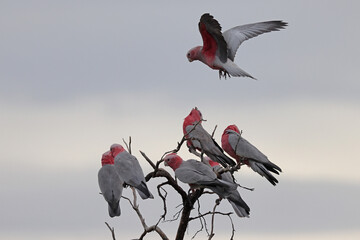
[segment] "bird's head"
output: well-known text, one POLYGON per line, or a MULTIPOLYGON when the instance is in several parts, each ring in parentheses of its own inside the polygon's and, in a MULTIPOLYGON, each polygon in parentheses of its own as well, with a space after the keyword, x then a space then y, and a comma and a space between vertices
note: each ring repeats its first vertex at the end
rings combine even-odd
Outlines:
POLYGON ((200 121, 204 120, 202 118, 202 114, 198 109, 197 107, 196 107, 192 109, 189 115, 190 116, 196 121, 200 121))
POLYGON ((191 49, 187 52, 187 57, 189 62, 191 62, 195 60, 199 60, 199 55, 201 51, 202 46, 201 48, 201 46, 196 46, 198 47, 195 47, 191 49))
POLYGON ((167 154, 164 158, 164 165, 167 166, 171 167, 174 171, 180 166, 183 161, 183 159, 175 153, 169 153, 171 154, 167 154))
POLYGON ((114 159, 110 151, 105 152, 102 156, 102 159, 101 160, 102 166, 107 165, 115 164, 114 163, 114 159))
POLYGON ((118 144, 112 144, 110 148, 111 154, 114 159, 119 153, 120 153, 124 151, 125 151, 125 150, 122 145, 118 144))
POLYGON ((192 109, 190 113, 184 120, 183 126, 184 134, 186 134, 185 128, 189 125, 192 125, 198 123, 196 122, 200 122, 204 119, 202 119, 202 115, 200 111, 196 107, 192 109))
POLYGON ((240 134, 240 132, 237 126, 235 125, 230 125, 224 130, 223 134, 227 134, 231 132, 235 132, 240 134))

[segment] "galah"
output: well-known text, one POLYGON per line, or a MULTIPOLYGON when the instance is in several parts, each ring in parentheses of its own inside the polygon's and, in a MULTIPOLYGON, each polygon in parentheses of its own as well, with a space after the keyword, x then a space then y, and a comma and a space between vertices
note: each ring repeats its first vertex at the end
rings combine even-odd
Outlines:
MULTIPOLYGON (((250 208, 249 207, 241 197, 239 191, 235 190, 231 192, 231 193, 227 198, 227 199, 233 208, 238 217, 249 217, 250 212, 250 208)), ((217 162, 213 161, 208 157, 204 157, 204 163, 206 163, 210 165, 219 178, 225 181, 236 184, 232 175, 229 171, 224 172, 220 173, 223 169, 217 162)))
POLYGON ((222 143, 222 148, 231 156, 237 160, 238 164, 245 164, 249 166, 253 170, 258 173, 262 176, 266 178, 269 182, 275 186, 278 181, 270 172, 277 174, 281 173, 281 168, 269 161, 269 159, 253 145, 241 136, 240 132, 236 125, 230 125, 224 130, 221 141, 222 143))
POLYGON ((127 152, 120 144, 113 144, 110 148, 111 153, 114 158, 115 166, 118 173, 123 179, 126 184, 131 186, 135 188, 142 199, 153 198, 153 196, 147 187, 146 182, 143 171, 136 157, 127 152))
POLYGON ((198 26, 203 40, 203 46, 198 46, 191 49, 187 52, 187 57, 190 62, 198 60, 209 66, 211 68, 219 71, 219 78, 228 76, 245 77, 255 78, 243 70, 234 63, 234 58, 238 48, 244 41, 257 36, 261 34, 273 31, 277 31, 286 27, 288 23, 281 21, 271 21, 248 24, 234 27, 222 33, 221 31, 221 27, 217 20, 213 18, 213 16, 208 13, 206 13, 201 16, 198 26))
POLYGON ((202 188, 208 188, 223 198, 227 198, 231 193, 233 191, 237 188, 236 184, 219 179, 210 166, 202 162, 192 159, 187 160, 185 161, 179 156, 175 153, 170 153, 164 157, 164 165, 169 166, 174 170, 176 178, 182 182, 190 185, 191 189, 202 188))
POLYGON ((114 159, 110 151, 106 151, 102 156, 101 162, 102 166, 98 173, 98 183, 102 194, 104 198, 108 203, 108 210, 110 217, 120 216, 121 212, 119 204, 120 199, 122 195, 123 185, 123 181, 116 171, 114 164, 114 159))
POLYGON ((189 148, 190 152, 194 153, 198 150, 206 154, 210 158, 226 167, 229 165, 233 166, 237 164, 230 158, 224 154, 223 150, 216 142, 208 132, 203 128, 201 124, 203 119, 202 120, 202 115, 200 111, 195 107, 191 111, 189 115, 184 119, 183 126, 183 131, 184 135, 187 140, 187 145, 189 148))

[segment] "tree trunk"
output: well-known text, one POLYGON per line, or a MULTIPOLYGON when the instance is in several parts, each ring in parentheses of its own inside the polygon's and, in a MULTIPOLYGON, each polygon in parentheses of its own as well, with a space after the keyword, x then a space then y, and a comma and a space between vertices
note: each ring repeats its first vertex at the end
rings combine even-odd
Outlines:
POLYGON ((186 201, 188 202, 184 203, 184 208, 183 208, 181 217, 178 229, 175 240, 183 240, 189 221, 190 214, 193 207, 193 203, 190 202, 190 201, 186 201))

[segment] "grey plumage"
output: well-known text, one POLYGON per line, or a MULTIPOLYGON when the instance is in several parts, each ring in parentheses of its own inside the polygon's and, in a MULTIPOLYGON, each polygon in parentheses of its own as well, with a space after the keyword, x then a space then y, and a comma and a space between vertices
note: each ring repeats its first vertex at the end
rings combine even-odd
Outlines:
POLYGON ((108 203, 108 209, 110 218, 111 217, 120 216, 121 212, 119 204, 121 196, 122 196, 123 185, 123 181, 119 175, 118 175, 114 165, 105 165, 99 170, 98 175, 98 183, 102 194, 104 198, 108 203))
POLYGON ((142 199, 153 198, 153 196, 147 187, 146 182, 143 171, 136 157, 130 154, 126 150, 116 155, 114 159, 114 164, 116 169, 118 173, 123 179, 126 184, 131 186, 135 188, 139 194, 142 199))
POLYGON ((266 178, 271 184, 276 185, 278 181, 270 172, 277 174, 282 171, 280 167, 273 163, 268 159, 266 155, 265 155, 253 145, 245 139, 238 133, 232 130, 226 130, 229 135, 228 140, 230 145, 234 150, 237 156, 245 160, 248 160, 249 164, 253 171, 257 172, 262 176, 266 178))
POLYGON ((199 187, 205 187, 210 189, 217 193, 222 195, 223 198, 229 195, 231 191, 232 191, 238 187, 234 184, 218 179, 216 175, 210 167, 204 163, 193 159, 189 159, 191 160, 183 161, 179 168, 175 169, 175 175, 178 179, 184 183, 190 184, 191 186, 196 188, 199 187))
MULTIPOLYGON (((227 199, 233 208, 238 217, 249 217, 250 212, 250 208, 249 207, 246 203, 241 197, 239 191, 235 190, 228 195, 226 199, 227 199)), ((231 173, 227 171, 228 172, 224 172, 219 176, 218 177, 227 182, 235 184, 234 179, 231 173)), ((212 167, 215 173, 219 175, 218 173, 223 169, 220 165, 217 165, 212 167)))
POLYGON ((232 159, 225 155, 222 149, 216 142, 208 132, 203 128, 201 124, 195 124, 197 123, 190 125, 186 126, 187 138, 191 140, 193 147, 194 147, 201 150, 209 157, 215 161, 219 162, 219 163, 225 167, 228 165, 233 166, 237 164, 232 160, 232 159))

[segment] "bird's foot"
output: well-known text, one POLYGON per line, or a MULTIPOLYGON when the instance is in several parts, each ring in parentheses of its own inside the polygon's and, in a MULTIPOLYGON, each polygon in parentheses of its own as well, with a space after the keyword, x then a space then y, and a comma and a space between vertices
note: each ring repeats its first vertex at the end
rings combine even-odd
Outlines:
POLYGON ((220 69, 219 72, 219 78, 221 81, 221 77, 224 77, 226 81, 227 77, 231 78, 231 76, 227 71, 220 69))

